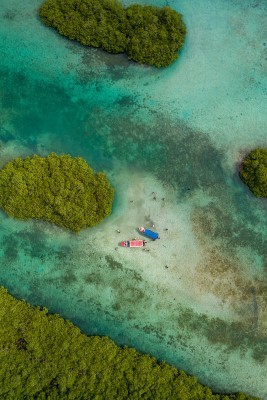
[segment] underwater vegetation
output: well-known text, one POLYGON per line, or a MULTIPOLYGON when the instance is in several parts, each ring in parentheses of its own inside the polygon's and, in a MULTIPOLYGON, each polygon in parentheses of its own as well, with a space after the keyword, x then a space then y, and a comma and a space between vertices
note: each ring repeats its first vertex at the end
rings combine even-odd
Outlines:
POLYGON ((159 8, 152 6, 143 6, 136 4, 131 5, 125 8, 117 0, 46 0, 40 8, 40 17, 44 23, 57 29, 59 33, 73 40, 77 40, 84 45, 102 48, 110 53, 121 53, 126 52, 129 58, 137 62, 156 66, 157 67, 166 67, 178 58, 177 52, 182 46, 186 32, 186 28, 181 15, 174 10, 168 7, 159 8))
POLYGON ((240 176, 243 182, 248 185, 249 188, 254 195, 258 197, 267 197, 267 148, 257 148, 249 153, 243 162, 242 167, 240 171, 240 176))
POLYGON ((57 225, 77 232, 84 228, 96 225, 111 213, 114 191, 104 173, 94 173, 85 160, 79 157, 74 158, 69 155, 59 155, 52 153, 46 157, 41 157, 37 155, 23 159, 17 158, 5 165, 0 172, 0 205, 8 215, 22 219, 36 218, 51 222, 57 225))
POLYGON ((164 362, 158 363, 156 359, 148 355, 141 354, 132 348, 119 348, 109 337, 86 336, 70 322, 57 315, 51 315, 46 308, 31 306, 24 301, 20 301, 9 295, 5 288, 0 287, 0 395, 1 399, 51 399, 85 400, 89 399, 128 400, 152 399, 169 400, 251 400, 256 398, 241 393, 228 395, 222 394, 213 394, 209 388, 198 383, 195 377, 189 376, 164 362))

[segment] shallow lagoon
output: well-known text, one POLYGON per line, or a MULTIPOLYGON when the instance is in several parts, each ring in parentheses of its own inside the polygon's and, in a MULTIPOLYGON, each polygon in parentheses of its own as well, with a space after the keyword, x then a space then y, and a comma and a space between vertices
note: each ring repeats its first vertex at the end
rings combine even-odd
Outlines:
POLYGON ((123 56, 113 56, 94 49, 86 49, 61 37, 40 24, 36 14, 41 1, 2 0, 0 34, 1 57, 0 104, 1 166, 15 156, 37 153, 45 155, 52 151, 82 156, 96 169, 106 171, 117 191, 113 215, 96 228, 73 235, 43 222, 10 220, 4 213, 0 213, 1 233, 1 259, 0 282, 13 294, 34 304, 41 304, 71 320, 87 333, 107 335, 120 344, 126 344, 165 360, 197 376, 202 383, 210 385, 215 391, 243 391, 267 399, 267 334, 267 298, 266 201, 254 198, 239 180, 237 172, 240 160, 251 147, 266 146, 267 106, 266 68, 267 64, 266 19, 267 9, 265 1, 195 1, 193 5, 184 0, 168 3, 183 13, 189 31, 186 43, 178 61, 168 69, 160 70, 131 63, 123 56), (136 236, 136 226, 154 224, 160 233, 160 241, 148 243, 149 252, 117 248, 119 241, 136 236), (151 192, 157 192, 155 201, 151 192))

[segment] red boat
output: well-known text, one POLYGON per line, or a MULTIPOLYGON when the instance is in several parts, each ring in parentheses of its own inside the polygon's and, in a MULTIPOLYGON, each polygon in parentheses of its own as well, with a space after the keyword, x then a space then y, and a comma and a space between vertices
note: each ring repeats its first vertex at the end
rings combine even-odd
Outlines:
POLYGON ((138 240, 134 239, 136 240, 130 240, 121 242, 121 246, 124 247, 141 247, 145 246, 146 242, 145 240, 138 240))

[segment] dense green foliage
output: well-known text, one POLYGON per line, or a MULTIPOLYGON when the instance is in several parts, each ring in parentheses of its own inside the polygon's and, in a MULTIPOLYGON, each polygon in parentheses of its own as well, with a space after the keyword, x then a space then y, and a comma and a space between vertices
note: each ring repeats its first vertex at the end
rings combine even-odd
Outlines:
POLYGON ((109 338, 94 336, 89 337, 81 333, 79 329, 69 322, 64 320, 58 315, 49 315, 47 309, 38 307, 34 308, 23 301, 19 301, 10 296, 4 288, 0 287, 0 398, 4 400, 17 400, 21 399, 34 400, 56 400, 60 399, 77 400, 93 399, 98 400, 138 400, 143 399, 162 400, 248 400, 253 398, 244 394, 228 395, 213 395, 210 389, 198 383, 195 377, 190 376, 163 362, 159 364, 155 359, 147 355, 142 355, 132 348, 121 348, 114 344, 109 338))
POLYGON ((125 8, 116 0, 46 0, 40 9, 40 17, 44 23, 57 29, 59 33, 71 39, 74 39, 85 45, 100 47, 109 52, 114 53, 126 52, 129 58, 138 62, 157 66, 158 67, 167 66, 177 59, 177 53, 184 41, 186 29, 180 14, 168 7, 161 8, 149 6, 143 6, 135 4, 125 8))
POLYGON ((258 148, 258 149, 251 151, 249 155, 245 159, 243 163, 242 168, 240 172, 240 176, 244 183, 248 185, 249 188, 254 195, 258 197, 267 197, 267 148, 258 148))
POLYGON ((47 157, 42 157, 35 155, 33 157, 17 158, 7 164, 0 172, 0 206, 6 211, 8 215, 23 219, 35 218, 48 221, 77 232, 83 228, 93 226, 103 220, 111 211, 114 192, 104 173, 95 173, 81 157, 73 158, 68 155, 59 155, 52 153, 47 157))

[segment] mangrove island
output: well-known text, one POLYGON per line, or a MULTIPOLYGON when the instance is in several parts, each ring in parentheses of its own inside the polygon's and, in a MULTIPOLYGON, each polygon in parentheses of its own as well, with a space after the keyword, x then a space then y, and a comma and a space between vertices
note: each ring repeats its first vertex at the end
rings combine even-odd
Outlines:
POLYGON ((181 15, 169 7, 165 7, 161 8, 152 6, 143 6, 134 4, 124 8, 119 1, 113 0, 46 0, 40 8, 39 12, 42 20, 46 25, 56 28, 59 33, 86 46, 91 46, 102 49, 110 53, 127 53, 128 58, 140 63, 151 65, 158 67, 166 67, 178 58, 178 53, 183 44, 186 32, 186 28, 181 15))
POLYGON ((247 157, 244 160, 240 172, 240 176, 243 182, 248 185, 249 189, 255 196, 260 197, 267 197, 267 148, 257 148, 249 153, 247 157))
POLYGON ((74 158, 69 155, 59 155, 52 153, 46 157, 35 155, 24 159, 17 158, 5 165, 0 172, 0 207, 10 216, 22 219, 41 219, 71 230, 77 232, 84 228, 95 226, 111 213, 114 191, 104 173, 94 173, 85 160, 79 157, 74 158))
POLYGON ((0 334, 0 360, 1 364, 0 373, 0 395, 1 399, 78 400, 153 400, 157 399, 164 400, 254 400, 254 397, 241 393, 228 395, 224 394, 213 394, 209 388, 200 384, 194 376, 190 376, 170 365, 164 362, 158 362, 155 358, 127 347, 122 348, 118 346, 108 337, 92 336, 87 336, 70 322, 57 315, 49 314, 46 307, 34 307, 23 301, 17 300, 9 294, 6 289, 0 286, 0 315, 1 319, 0 334))

